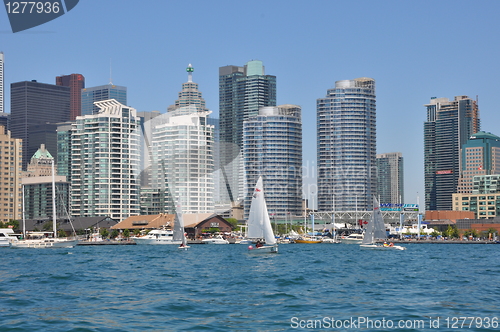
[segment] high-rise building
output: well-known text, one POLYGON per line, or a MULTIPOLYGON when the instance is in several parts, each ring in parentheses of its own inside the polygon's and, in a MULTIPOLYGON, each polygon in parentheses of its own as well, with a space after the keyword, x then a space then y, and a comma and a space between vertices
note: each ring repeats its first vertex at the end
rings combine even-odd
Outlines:
POLYGON ((10 130, 13 137, 23 139, 23 169, 27 169, 26 168, 31 156, 35 154, 41 144, 45 144, 47 148, 53 151, 52 155, 57 158, 56 144, 57 138, 54 124, 56 123, 68 121, 70 116, 70 88, 68 87, 42 83, 35 81, 24 81, 11 84, 11 109, 10 130), (34 134, 37 138, 33 138, 34 134))
POLYGON ((2 52, 0 52, 0 114, 4 113, 5 112, 4 103, 4 53, 2 52))
POLYGON ((85 87, 85 79, 83 75, 79 74, 70 74, 72 75, 56 76, 56 85, 70 87, 70 121, 75 121, 76 117, 81 115, 82 100, 81 102, 82 91, 85 87))
POLYGON ((71 167, 72 151, 71 144, 72 130, 74 121, 57 124, 57 158, 56 163, 57 169, 57 173, 62 176, 66 177, 67 181, 71 183, 71 167))
POLYGON ((461 165, 459 183, 456 193, 472 193, 473 187, 473 177, 481 175, 496 175, 500 174, 500 137, 486 132, 481 131, 471 136, 467 142, 462 146, 461 153, 461 165))
POLYGON ((462 147, 472 135, 480 130, 478 102, 466 96, 456 96, 452 102, 447 98, 432 98, 429 104, 425 105, 427 109, 427 120, 424 124, 424 170, 425 192, 425 210, 452 210, 452 194, 456 192, 460 176, 460 151, 462 147))
POLYGON ((10 219, 21 220, 22 216, 22 174, 21 170, 22 158, 22 140, 20 139, 12 138, 11 133, 2 126, 0 126, 0 157, 2 161, 1 175, 3 180, 0 183, 0 221, 9 223, 10 219))
POLYGON ((139 182, 140 160, 140 122, 135 109, 124 105, 113 99, 95 103, 100 111, 96 114, 77 117, 71 134, 72 156, 71 164, 72 206, 72 216, 79 217, 109 216, 114 219, 122 220, 132 215, 138 215, 140 211, 139 182))
POLYGON ((173 105, 168 108, 168 113, 154 118, 151 136, 151 147, 152 188, 164 191, 164 197, 169 201, 164 206, 172 213, 173 203, 180 203, 184 213, 207 213, 214 212, 213 153, 213 126, 209 125, 207 120, 211 111, 205 108, 205 103, 198 89, 198 84, 192 82, 192 75, 193 69, 190 65, 187 69, 188 73, 188 82, 183 84, 179 98, 173 105))
POLYGON ((95 102, 113 99, 124 105, 127 105, 127 88, 122 86, 118 86, 111 84, 81 89, 81 115, 91 115, 99 112, 99 110, 95 103, 95 102))
POLYGON ((219 111, 220 119, 221 167, 224 182, 222 191, 227 193, 227 197, 232 203, 244 198, 244 179, 243 162, 239 156, 243 147, 243 122, 251 117, 256 116, 261 107, 276 106, 276 76, 266 75, 262 61, 248 61, 244 67, 232 66, 219 67, 219 111))
POLYGON ((397 204, 404 204, 404 187, 403 164, 403 160, 402 153, 398 152, 393 152, 395 153, 376 154, 377 168, 377 192, 380 203, 397 204))
POLYGON ((318 210, 323 211, 341 211, 372 210, 372 195, 376 195, 376 105, 375 80, 368 78, 356 78, 358 79, 337 81, 334 88, 328 89, 326 97, 317 99, 317 148, 318 186, 318 210))
MULTIPOLYGON (((55 202, 57 219, 68 219, 70 210, 69 191, 69 183, 64 176, 57 175, 56 167, 52 168, 52 164, 54 159, 42 143, 40 147, 32 157, 28 165, 28 169, 24 174, 22 181, 24 188, 25 203, 24 212, 26 219, 35 219, 41 223, 52 220, 53 216, 53 202, 55 202), (52 182, 53 182, 52 172, 53 168, 55 173, 54 176, 55 191, 56 195, 53 200, 52 182)), ((39 228, 42 228, 42 223, 39 228)))
POLYGON ((244 204, 245 217, 248 216, 255 185, 259 176, 263 176, 265 197, 269 214, 275 217, 282 218, 288 215, 295 216, 300 216, 302 212, 302 134, 301 107, 294 105, 281 105, 276 107, 264 107, 259 110, 259 114, 244 121, 243 134, 243 154, 246 179, 245 183, 246 197, 244 204))

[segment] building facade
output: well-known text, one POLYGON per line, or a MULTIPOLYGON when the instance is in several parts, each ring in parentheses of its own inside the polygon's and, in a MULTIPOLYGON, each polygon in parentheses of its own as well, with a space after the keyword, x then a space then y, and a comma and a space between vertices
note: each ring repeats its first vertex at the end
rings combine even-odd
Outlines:
POLYGON ((100 86, 85 88, 81 89, 81 115, 91 115, 99 112, 99 109, 95 103, 95 102, 113 99, 124 105, 127 105, 127 89, 126 87, 114 85, 110 83, 110 84, 100 86))
POLYGON ((452 210, 452 194, 456 192, 459 183, 460 173, 460 151, 462 147, 473 134, 478 132, 480 128, 479 112, 477 101, 473 100, 466 96, 456 96, 452 102, 447 98, 432 98, 429 104, 425 105, 427 109, 427 120, 424 124, 424 170, 425 192, 425 210, 452 210))
POLYGON ((82 103, 81 98, 82 94, 81 92, 85 87, 85 79, 83 75, 79 74, 70 74, 72 75, 56 76, 56 85, 70 87, 70 121, 75 121, 76 117, 81 115, 81 111, 82 103))
POLYGON ((259 114, 244 121, 243 132, 243 153, 245 173, 245 185, 246 197, 244 201, 244 216, 248 217, 253 192, 259 176, 263 176, 265 197, 269 214, 274 217, 282 218, 288 215, 297 216, 302 215, 302 134, 301 107, 294 105, 283 105, 275 107, 264 107, 259 110, 259 114))
POLYGON ((326 96, 317 100, 317 128, 318 206, 318 211, 341 211, 372 210, 372 195, 376 194, 377 179, 376 168, 376 105, 375 80, 368 78, 358 78, 351 80, 336 81, 334 88, 327 90, 326 96))
POLYGON ((254 60, 246 63, 244 67, 234 66, 219 67, 219 113, 221 152, 221 165, 222 177, 224 182, 221 186, 221 193, 225 193, 227 198, 232 203, 243 199, 245 194, 244 189, 244 177, 243 162, 241 156, 241 151, 243 147, 243 122, 253 116, 257 116, 261 107, 276 106, 276 76, 266 75, 262 61, 254 60))
POLYGON ((95 102, 100 111, 96 114, 77 117, 76 122, 73 126, 71 138, 72 153, 71 168, 71 178, 72 192, 71 196, 72 208, 72 216, 79 217, 108 216, 114 219, 122 220, 132 215, 138 215, 140 211, 139 183, 140 161, 140 122, 135 109, 124 105, 115 100, 95 102))
POLYGON ((22 174, 21 170, 22 162, 22 140, 20 139, 12 138, 11 133, 6 130, 4 126, 0 126, 0 157, 2 161, 2 166, 0 169, 0 174, 4 180, 0 184, 0 221, 4 222, 8 222, 12 219, 18 220, 22 220, 22 174))
POLYGON ((403 161, 402 152, 393 152, 395 153, 376 154, 377 168, 377 194, 380 203, 397 204, 404 204, 404 182, 403 161))
POLYGON ((494 175, 475 175, 473 178, 473 190, 469 193, 456 193, 452 194, 453 210, 458 211, 469 211, 474 212, 477 219, 486 219, 495 218, 496 216, 500 216, 500 174, 496 174, 494 175))
POLYGON ((478 132, 470 137, 466 144, 463 145, 461 151, 461 162, 459 183, 456 193, 472 193, 473 187, 473 177, 481 175, 487 175, 500 174, 500 137, 486 132, 478 132))
POLYGON ((4 103, 4 53, 2 52, 0 52, 0 114, 2 114, 5 112, 4 103))
POLYGON ((27 165, 32 155, 34 155, 42 143, 55 152, 51 153, 57 158, 57 137, 54 124, 60 122, 68 121, 70 116, 70 88, 68 87, 42 83, 35 81, 25 81, 11 84, 11 107, 10 130, 13 137, 23 139, 23 169, 26 170, 27 165))

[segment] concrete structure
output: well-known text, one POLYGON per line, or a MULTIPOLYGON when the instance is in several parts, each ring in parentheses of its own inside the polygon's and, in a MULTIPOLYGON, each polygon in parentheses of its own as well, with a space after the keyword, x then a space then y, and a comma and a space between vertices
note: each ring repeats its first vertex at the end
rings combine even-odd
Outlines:
POLYGON ((429 104, 425 105, 427 109, 427 120, 424 124, 424 152, 425 210, 452 210, 452 194, 456 192, 460 176, 460 150, 470 137, 480 130, 479 112, 477 102, 466 96, 456 96, 452 102, 446 98, 432 98, 429 104))
POLYGON ((285 217, 288 212, 292 216, 300 216, 302 212, 302 132, 301 107, 294 105, 281 105, 276 107, 264 107, 259 110, 259 114, 244 121, 243 130, 243 152, 245 175, 245 185, 246 197, 244 201, 244 214, 247 219, 256 182, 259 176, 263 176, 264 192, 269 214, 273 217, 285 217))
POLYGON ((467 142, 462 146, 461 153, 461 162, 459 183, 456 193, 472 193, 473 187, 473 178, 480 175, 487 175, 500 174, 500 137, 486 132, 478 132, 471 136, 467 142))
POLYGON ((0 52, 0 114, 2 114, 5 112, 4 103, 4 53, 2 52, 0 52))
POLYGON ((140 211, 139 189, 140 155, 140 122, 135 109, 124 105, 113 99, 105 101, 96 102, 96 106, 101 110, 96 114, 77 117, 72 130, 71 144, 72 148, 71 173, 72 195, 72 215, 81 217, 108 216, 114 219, 122 220, 132 215, 138 215, 140 211))
POLYGON ((81 90, 85 88, 85 79, 83 75, 79 74, 70 74, 72 75, 56 76, 56 85, 70 87, 70 116, 69 121, 75 121, 76 117, 81 115, 81 109, 82 105, 81 98, 81 90))
POLYGON ((334 88, 328 89, 325 97, 317 99, 317 146, 318 188, 317 199, 319 211, 332 211, 335 204, 335 211, 351 211, 360 210, 364 211, 372 209, 372 195, 376 194, 377 179, 376 174, 376 105, 375 80, 368 78, 359 78, 351 80, 336 81, 334 88))
POLYGON ((496 175, 482 175, 474 176, 472 182, 473 184, 472 193, 455 193, 452 195, 453 203, 453 210, 458 211, 472 211, 477 219, 491 219, 500 216, 500 175, 496 175))
POLYGON ((0 158, 2 161, 2 166, 0 170, 0 175, 2 176, 2 180, 0 183, 0 221, 5 223, 10 221, 11 219, 18 220, 22 220, 22 174, 21 170, 22 160, 22 140, 20 139, 12 138, 11 133, 2 126, 0 126, 0 158))
POLYGON ((114 85, 112 83, 100 86, 85 88, 81 90, 81 115, 91 115, 99 112, 99 110, 95 103, 95 102, 113 99, 124 105, 127 105, 127 89, 126 87, 114 85))
POLYGON ((221 157, 221 168, 224 184, 222 184, 221 193, 225 195, 225 199, 233 203, 243 199, 245 195, 244 190, 244 181, 243 162, 240 154, 243 147, 243 121, 257 115, 260 108, 270 106, 276 106, 276 76, 266 75, 262 61, 254 60, 248 62, 242 67, 229 65, 219 68, 219 102, 221 157))
POLYGON ((376 154, 377 170, 377 194, 380 203, 396 204, 400 203, 404 203, 404 173, 402 152, 393 152, 395 153, 376 154))

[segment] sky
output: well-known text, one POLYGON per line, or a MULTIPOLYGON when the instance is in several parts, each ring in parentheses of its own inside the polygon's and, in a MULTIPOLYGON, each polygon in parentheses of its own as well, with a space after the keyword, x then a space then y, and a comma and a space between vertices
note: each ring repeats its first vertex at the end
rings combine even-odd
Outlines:
POLYGON ((366 77, 375 78, 377 101, 377 153, 403 152, 405 184, 405 203, 423 203, 424 192, 423 149, 423 124, 426 119, 426 104, 434 97, 454 98, 463 94, 478 100, 482 130, 500 135, 500 113, 497 104, 500 50, 500 1, 424 0, 415 1, 265 0, 242 1, 204 0, 179 1, 101 0, 81 0, 73 10, 54 20, 23 32, 12 33, 6 11, 0 7, 0 49, 5 55, 5 109, 10 110, 10 83, 29 80, 55 84, 55 76, 79 73, 85 76, 87 88, 111 82, 128 88, 128 105, 140 111, 158 110, 163 113, 178 97, 182 83, 187 81, 186 67, 190 62, 194 68, 193 81, 198 83, 208 108, 218 117, 218 70, 220 66, 233 65, 242 66, 250 60, 262 60, 267 74, 277 76, 277 104, 295 104, 302 107, 303 127, 304 189, 307 195, 314 191, 316 158, 316 100, 325 96, 328 89, 334 87, 335 81, 366 77))

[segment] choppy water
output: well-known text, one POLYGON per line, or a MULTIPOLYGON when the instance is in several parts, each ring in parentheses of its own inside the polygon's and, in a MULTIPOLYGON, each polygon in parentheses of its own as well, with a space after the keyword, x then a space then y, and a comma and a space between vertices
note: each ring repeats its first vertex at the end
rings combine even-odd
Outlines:
POLYGON ((180 251, 174 246, 80 246, 70 249, 1 249, 2 263, 0 270, 0 331, 236 331, 357 330, 380 331, 393 330, 413 331, 434 330, 457 331, 455 317, 475 317, 475 321, 458 322, 459 329, 474 331, 490 322, 490 330, 500 330, 500 322, 495 326, 495 317, 500 318, 500 261, 498 245, 462 245, 436 244, 408 245, 407 251, 380 251, 360 250, 358 245, 306 244, 280 245, 280 253, 276 255, 257 256, 249 255, 245 245, 194 245, 187 251, 180 251))

